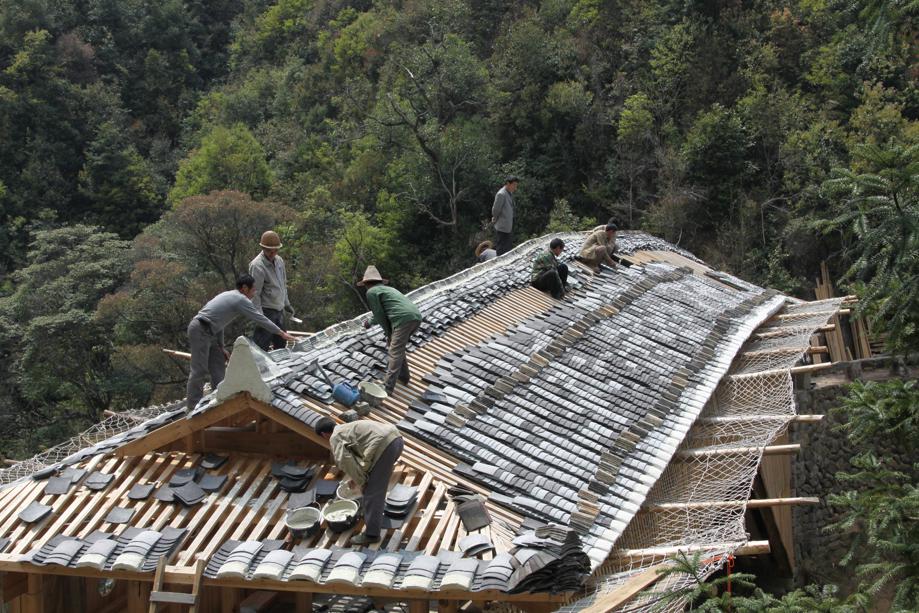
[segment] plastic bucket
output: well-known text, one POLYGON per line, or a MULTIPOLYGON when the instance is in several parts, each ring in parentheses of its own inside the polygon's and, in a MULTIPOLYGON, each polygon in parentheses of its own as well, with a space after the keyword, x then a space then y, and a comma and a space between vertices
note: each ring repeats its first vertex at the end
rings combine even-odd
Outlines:
POLYGON ((346 383, 338 383, 333 388, 333 395, 334 399, 344 405, 349 407, 355 403, 360 396, 359 390, 346 383))

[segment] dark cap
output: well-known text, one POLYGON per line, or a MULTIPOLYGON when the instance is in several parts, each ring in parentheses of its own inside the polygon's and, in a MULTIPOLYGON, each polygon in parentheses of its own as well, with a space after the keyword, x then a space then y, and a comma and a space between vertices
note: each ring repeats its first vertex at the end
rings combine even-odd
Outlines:
POLYGON ((612 230, 613 231, 617 231, 618 229, 617 225, 615 223, 609 222, 611 223, 607 223, 605 229, 608 231, 612 230))
POLYGON ((327 417, 322 417, 316 424, 314 428, 315 432, 321 436, 326 433, 331 433, 334 429, 336 425, 335 421, 327 417))

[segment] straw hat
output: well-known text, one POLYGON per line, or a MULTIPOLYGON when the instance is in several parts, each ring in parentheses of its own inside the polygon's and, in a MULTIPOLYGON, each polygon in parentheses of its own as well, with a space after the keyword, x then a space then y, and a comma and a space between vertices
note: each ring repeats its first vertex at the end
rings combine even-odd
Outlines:
POLYGON ((362 280, 357 283, 358 286, 364 286, 366 282, 373 281, 387 283, 388 279, 382 278, 377 268, 373 265, 369 265, 366 269, 362 280))
POLYGON ((475 257, 478 258, 486 249, 491 249, 493 245, 491 241, 487 240, 480 243, 475 250, 475 257))
POLYGON ((260 240, 260 247, 267 249, 280 249, 282 245, 279 235, 275 232, 270 230, 263 233, 260 240))

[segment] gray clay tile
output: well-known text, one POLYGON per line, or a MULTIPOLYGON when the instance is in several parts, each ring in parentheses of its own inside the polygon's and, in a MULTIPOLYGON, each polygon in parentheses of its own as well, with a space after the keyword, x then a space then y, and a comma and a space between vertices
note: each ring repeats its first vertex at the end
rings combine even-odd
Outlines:
POLYGON ((206 497, 207 493, 197 484, 193 482, 188 482, 181 486, 173 489, 173 493, 176 499, 188 506, 190 506, 198 503, 206 497))
POLYGON ((36 501, 34 501, 20 513, 19 512, 18 518, 25 523, 34 523, 40 521, 52 511, 52 507, 41 504, 36 501))
POLYGON ((104 521, 109 523, 118 524, 124 524, 128 523, 134 514, 136 509, 132 507, 131 508, 113 507, 107 515, 104 521))
POLYGON ((219 491, 227 481, 228 477, 227 475, 219 475, 205 474, 200 480, 198 484, 203 491, 208 492, 212 492, 219 491))
POLYGON ((207 469, 216 469, 223 465, 227 461, 228 457, 211 453, 207 453, 202 459, 200 463, 200 467, 207 469))
POLYGON ((110 474, 99 471, 95 471, 88 476, 84 482, 84 485, 91 490, 101 490, 108 486, 114 477, 114 474, 110 474))
POLYGON ((174 502, 175 498, 174 493, 172 488, 167 485, 164 485, 157 489, 154 498, 160 501, 165 502, 174 502))
POLYGON ((130 500, 144 500, 149 496, 155 487, 154 483, 137 483, 132 486, 127 495, 130 500))
POLYGON ((51 477, 47 482, 43 491, 43 495, 62 495, 68 492, 73 482, 69 477, 57 476, 59 477, 51 477))

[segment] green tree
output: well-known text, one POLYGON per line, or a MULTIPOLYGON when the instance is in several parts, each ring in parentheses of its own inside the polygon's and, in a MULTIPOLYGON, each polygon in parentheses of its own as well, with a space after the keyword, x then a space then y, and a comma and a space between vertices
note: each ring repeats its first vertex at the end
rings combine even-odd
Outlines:
POLYGON ((241 123, 231 127, 215 126, 202 138, 201 145, 180 163, 174 186, 169 194, 169 201, 174 205, 186 198, 220 190, 233 190, 242 192, 258 198, 266 195, 272 183, 272 173, 268 165, 263 148, 248 129, 241 123))
POLYGON ((8 337, 5 344, 16 351, 11 355, 10 371, 14 376, 3 383, 13 389, 8 391, 29 401, 18 409, 29 413, 24 422, 35 423, 62 417, 97 419, 110 400, 107 377, 111 369, 112 340, 109 331, 95 322, 94 313, 98 301, 126 280, 131 267, 130 244, 114 235, 89 226, 72 227, 37 232, 27 255, 27 265, 13 276, 15 291, 9 296, 0 300, 0 309, 11 327, 12 337, 8 337))
POLYGON ((215 274, 220 280, 224 288, 233 288, 238 275, 248 271, 248 263, 258 252, 259 237, 266 230, 278 227, 281 223, 292 221, 294 214, 290 209, 267 201, 254 201, 246 194, 235 191, 217 191, 204 196, 187 197, 172 210, 168 212, 151 232, 162 240, 162 248, 166 253, 177 254, 194 272, 215 274))
POLYGON ((857 173, 850 170, 834 169, 832 178, 824 184, 830 198, 836 198, 835 217, 817 224, 825 233, 838 232, 848 239, 847 254, 852 264, 845 278, 865 282, 859 310, 867 313, 878 329, 887 330, 889 346, 896 351, 907 352, 919 346, 919 260, 919 144, 906 147, 898 145, 885 149, 872 144, 856 148, 858 159, 871 168, 870 172, 857 173))
POLYGON ((80 193, 87 199, 86 212, 87 219, 127 238, 135 236, 147 225, 157 220, 163 208, 163 197, 156 192, 153 174, 147 163, 133 144, 126 139, 124 128, 113 121, 106 121, 99 126, 96 137, 88 146, 86 152, 86 161, 79 175, 80 193))

